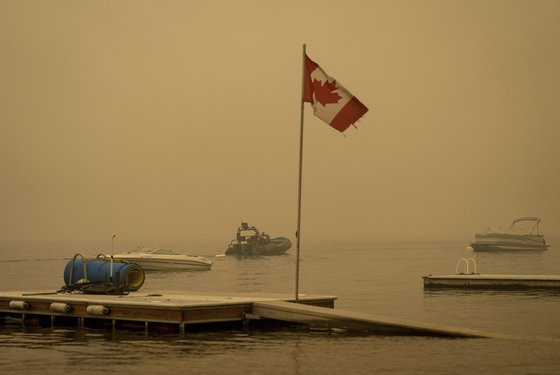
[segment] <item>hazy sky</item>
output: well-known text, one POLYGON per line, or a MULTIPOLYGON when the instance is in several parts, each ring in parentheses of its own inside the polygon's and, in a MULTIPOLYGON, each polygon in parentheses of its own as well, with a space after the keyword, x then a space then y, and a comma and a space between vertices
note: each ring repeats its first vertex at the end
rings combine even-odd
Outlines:
POLYGON ((560 1, 410 1, 15 1, 0 0, 0 240, 6 242, 29 241, 63 241, 105 247, 116 232, 121 246, 227 244, 242 219, 272 234, 293 237, 296 227, 302 44, 306 42, 308 55, 371 109, 358 125, 343 135, 314 117, 310 105, 305 106, 302 241, 323 238, 449 238, 471 240, 475 232, 494 225, 506 225, 519 216, 542 216, 541 230, 549 237, 560 236, 560 1))

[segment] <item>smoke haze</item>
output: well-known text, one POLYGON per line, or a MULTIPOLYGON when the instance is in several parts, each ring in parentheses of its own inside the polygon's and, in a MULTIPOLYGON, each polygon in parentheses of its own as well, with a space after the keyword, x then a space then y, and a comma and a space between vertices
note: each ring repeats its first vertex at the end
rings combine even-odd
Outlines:
POLYGON ((302 240, 401 239, 416 237, 471 240, 475 232, 496 225, 508 225, 516 216, 541 216, 541 229, 547 238, 560 237, 560 126, 560 27, 560 1, 282 1, 0 1, 0 242, 66 242, 82 246, 109 247, 112 233, 118 233, 119 246, 227 245, 242 219, 273 235, 293 238, 296 227, 302 44, 307 43, 307 54, 371 109, 358 124, 343 135, 314 117, 309 104, 305 109, 305 125, 302 221, 302 240))

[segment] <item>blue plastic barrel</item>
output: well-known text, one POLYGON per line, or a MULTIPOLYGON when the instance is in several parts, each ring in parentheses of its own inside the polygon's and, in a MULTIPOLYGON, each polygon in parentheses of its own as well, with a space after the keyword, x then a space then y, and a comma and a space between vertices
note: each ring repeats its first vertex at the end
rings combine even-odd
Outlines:
MULTIPOLYGON (((113 262, 112 271, 112 281, 111 278, 111 264, 110 260, 96 259, 85 259, 86 265, 87 281, 92 282, 110 282, 117 283, 123 286, 127 286, 130 291, 136 291, 143 285, 145 278, 144 270, 138 265, 133 263, 113 262)), ((64 281, 66 285, 70 285, 75 284, 79 281, 84 279, 84 273, 83 260, 74 258, 67 263, 64 272, 64 281), (69 280, 73 262, 74 267, 72 280, 69 280)))

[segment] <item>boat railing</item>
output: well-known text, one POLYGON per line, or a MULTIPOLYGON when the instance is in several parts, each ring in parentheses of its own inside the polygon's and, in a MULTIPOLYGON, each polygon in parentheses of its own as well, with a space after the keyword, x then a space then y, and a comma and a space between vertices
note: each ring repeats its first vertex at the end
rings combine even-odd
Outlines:
POLYGON ((515 219, 510 226, 510 230, 514 231, 515 229, 515 224, 519 222, 527 221, 531 221, 535 222, 535 223, 528 233, 529 234, 533 234, 536 228, 536 234, 539 235, 539 224, 541 220, 540 218, 536 217, 520 217, 522 218, 515 219))
POLYGON ((460 258, 457 263, 456 265, 455 274, 457 275, 461 274, 465 274, 470 275, 468 274, 474 275, 478 274, 477 271, 477 267, 476 262, 474 258, 460 258), (460 274, 459 270, 460 266, 464 263, 465 265, 465 273, 461 272, 460 274), (472 263, 474 271, 473 272, 469 272, 469 266, 472 261, 472 263))

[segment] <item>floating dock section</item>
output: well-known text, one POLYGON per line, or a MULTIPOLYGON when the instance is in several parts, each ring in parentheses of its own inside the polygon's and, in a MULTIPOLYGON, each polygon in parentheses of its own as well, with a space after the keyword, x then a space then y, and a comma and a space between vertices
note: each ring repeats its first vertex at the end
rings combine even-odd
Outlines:
POLYGON ((400 319, 334 309, 327 309, 314 306, 278 301, 254 302, 253 314, 267 318, 306 324, 316 327, 337 328, 348 330, 375 332, 376 334, 393 335, 432 336, 447 337, 482 338, 502 338, 507 336, 502 334, 467 329, 441 325, 409 321, 400 319))
POLYGON ((556 289, 560 290, 560 275, 526 275, 504 274, 452 274, 450 275, 431 275, 423 276, 424 287, 475 288, 504 289, 522 289, 539 288, 556 289))
POLYGON ((126 295, 100 295, 76 293, 59 293, 46 291, 26 292, 17 292, 0 292, 0 324, 10 322, 30 326, 71 326, 101 328, 126 329, 140 328, 147 330, 184 333, 193 329, 211 325, 214 331, 219 324, 239 322, 240 327, 248 328, 250 323, 257 320, 264 322, 288 322, 312 326, 364 331, 374 334, 393 335, 412 335, 458 337, 499 337, 500 335, 485 332, 453 327, 407 321, 391 318, 334 309, 335 296, 300 295, 296 304, 292 296, 274 294, 225 294, 213 295, 198 293, 164 292, 148 293, 132 292, 126 295))
POLYGON ((560 275, 527 275, 505 274, 481 274, 477 272, 477 266, 475 258, 460 258, 457 263, 455 269, 455 274, 443 275, 431 275, 423 276, 423 283, 425 288, 435 288, 439 287, 456 288, 470 288, 507 289, 524 289, 537 288, 560 289, 560 275), (463 272, 459 272, 462 266, 463 272))
MULTIPOLYGON (((199 293, 163 292, 142 293, 134 292, 124 295, 104 295, 73 293, 60 293, 44 291, 34 292, 0 292, 0 316, 10 318, 21 318, 23 325, 51 325, 110 326, 114 328, 155 327, 176 327, 180 332, 184 332, 187 325, 196 325, 210 323, 225 323, 245 320, 245 314, 251 314, 254 301, 280 300, 285 299, 286 295, 262 294, 235 294, 211 295, 199 293)), ((302 296, 299 301, 304 304, 312 304, 325 307, 334 307, 335 296, 302 296)))

